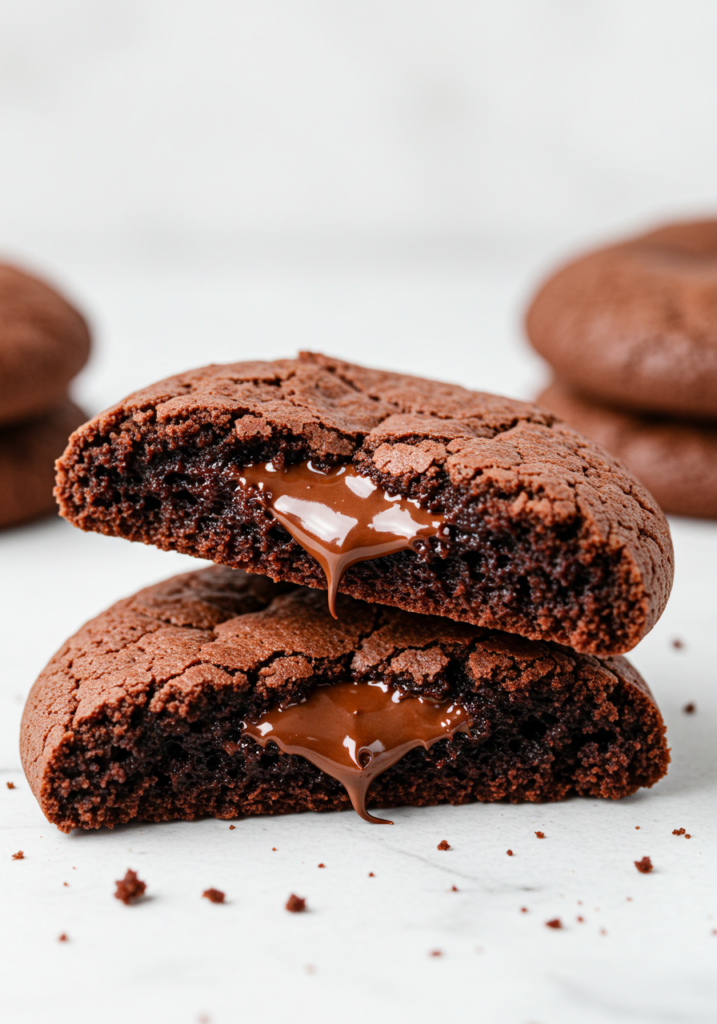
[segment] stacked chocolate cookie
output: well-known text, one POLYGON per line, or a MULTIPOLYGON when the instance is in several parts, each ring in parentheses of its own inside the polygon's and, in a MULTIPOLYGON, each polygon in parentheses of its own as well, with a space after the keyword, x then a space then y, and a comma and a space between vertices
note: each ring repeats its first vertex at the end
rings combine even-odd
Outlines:
POLYGON ((622 656, 648 632, 666 606, 674 564, 668 525, 647 491, 607 454, 536 406, 305 353, 295 360, 210 366, 160 382, 124 400, 75 432, 58 466, 57 495, 62 514, 78 527, 211 559, 216 566, 170 579, 119 603, 83 627, 52 659, 30 693, 23 720, 21 745, 25 773, 48 818, 64 830, 125 822, 353 807, 371 821, 366 802, 381 806, 500 800, 553 800, 576 794, 618 798, 659 780, 669 761, 662 719, 646 684, 622 656))
POLYGON ((64 298, 44 283, 12 266, 0 264, 0 529, 31 520, 54 511, 53 489, 55 460, 61 453, 71 432, 87 417, 67 396, 70 381, 86 362, 90 349, 90 334, 85 320, 64 298))
POLYGON ((673 224, 650 233, 588 254, 558 271, 540 288, 527 314, 527 332, 534 347, 549 361, 555 372, 555 380, 536 400, 620 458, 646 485, 666 512, 717 519, 717 220, 673 224))

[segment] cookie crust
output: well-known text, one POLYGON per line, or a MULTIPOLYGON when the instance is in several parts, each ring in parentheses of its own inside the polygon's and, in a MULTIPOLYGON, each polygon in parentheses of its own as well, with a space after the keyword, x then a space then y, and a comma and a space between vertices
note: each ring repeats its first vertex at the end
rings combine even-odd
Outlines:
POLYGON ((374 782, 368 801, 380 807, 505 800, 513 802, 561 799, 573 794, 618 798, 655 783, 665 773, 669 759, 662 719, 645 683, 623 657, 600 660, 562 647, 340 597, 340 622, 333 621, 320 594, 217 566, 169 579, 117 604, 81 628, 53 657, 28 696, 21 729, 21 756, 27 779, 46 816, 62 830, 111 826, 136 819, 150 821, 349 808, 343 787, 302 758, 261 747, 241 733, 241 721, 274 705, 302 699, 313 687, 351 679, 357 682, 380 680, 405 691, 463 703, 473 718, 472 733, 410 753, 374 782))
POLYGON ((11 265, 0 264, 0 426, 35 418, 57 406, 65 397, 69 383, 86 362, 90 351, 90 335, 88 326, 81 314, 56 291, 44 282, 11 265))
POLYGON ((548 360, 561 380, 591 399, 631 410, 713 419, 717 418, 717 220, 672 224, 636 238, 589 253, 558 270, 539 289, 527 313, 526 326, 531 344, 548 360))
POLYGON ((275 522, 261 493, 247 493, 237 481, 236 467, 269 460, 291 464, 309 459, 323 467, 349 463, 384 489, 418 500, 424 507, 444 515, 449 532, 407 551, 352 566, 343 577, 340 591, 358 598, 563 643, 583 652, 610 654, 628 651, 650 629, 665 607, 673 577, 673 553, 666 519, 642 485, 598 447, 536 406, 445 384, 360 367, 305 352, 296 360, 211 366, 170 378, 129 397, 76 431, 59 463, 56 492, 62 515, 78 527, 183 552, 278 579, 324 589, 327 581, 319 565, 275 522))
POLYGON ((645 485, 665 512, 670 514, 713 519, 717 519, 717 423, 682 420, 624 412, 592 401, 578 394, 559 382, 553 382, 537 399, 538 403, 556 414, 585 435, 601 445, 624 463, 645 485))

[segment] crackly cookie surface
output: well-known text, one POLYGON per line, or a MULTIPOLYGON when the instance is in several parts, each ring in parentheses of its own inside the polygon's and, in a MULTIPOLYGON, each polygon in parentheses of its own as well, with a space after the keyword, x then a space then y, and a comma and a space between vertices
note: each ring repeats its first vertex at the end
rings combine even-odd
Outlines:
POLYGON ((647 487, 667 514, 672 514, 717 519, 717 423, 657 416, 624 411, 588 399, 559 381, 555 381, 538 396, 538 402, 619 458, 647 487))
POLYGON ((540 287, 527 313, 526 324, 531 344, 552 364, 557 376, 576 390, 598 401, 632 410, 713 419, 717 418, 717 220, 670 224, 649 233, 588 253, 558 270, 540 287))
POLYGON ((241 722, 275 706, 303 700, 316 686, 379 681, 406 693, 461 702, 471 717, 471 733, 408 753, 375 781, 368 796, 374 806, 424 805, 442 802, 556 800, 575 794, 617 798, 654 783, 665 773, 669 759, 661 716, 644 682, 623 657, 600 659, 555 645, 339 597, 340 620, 331 619, 321 594, 217 566, 169 579, 120 602, 81 628, 54 656, 33 687, 22 718, 21 753, 26 776, 46 816, 63 830, 107 826, 136 819, 154 821, 347 808, 350 801, 341 785, 302 757, 261 746, 242 734, 241 722))
POLYGON ((77 430, 59 464, 56 492, 63 516, 80 528, 141 541, 311 587, 326 588, 324 570, 271 516, 266 495, 239 486, 236 468, 271 460, 277 467, 310 460, 323 469, 348 464, 378 486, 442 515, 447 529, 405 551, 353 565, 343 576, 340 591, 358 598, 567 644, 583 652, 610 654, 629 650, 652 626, 664 608, 672 582, 674 555, 665 518, 644 486, 602 450, 536 406, 433 381, 364 368, 306 352, 295 360, 210 366, 173 377, 134 394, 77 430))
POLYGON ((44 282, 11 265, 0 264, 0 425, 15 423, 43 414, 59 404, 66 395, 68 384, 86 362, 90 351, 90 333, 85 319, 65 298, 44 282))

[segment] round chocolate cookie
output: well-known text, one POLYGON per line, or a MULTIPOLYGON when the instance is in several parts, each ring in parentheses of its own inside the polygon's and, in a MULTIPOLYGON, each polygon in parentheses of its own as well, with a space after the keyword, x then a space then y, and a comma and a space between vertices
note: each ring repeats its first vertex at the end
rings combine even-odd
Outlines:
POLYGON ((350 800, 336 770, 338 751, 328 751, 320 765, 311 761, 310 741, 333 731, 340 751, 360 725, 356 714, 343 715, 340 700, 326 715, 326 702, 347 691, 358 704, 386 696, 381 713, 369 715, 363 733, 370 746, 355 744, 354 779, 371 766, 361 759, 402 744, 398 757, 370 782, 369 802, 380 807, 505 800, 510 802, 558 800, 574 794, 615 799, 657 782, 669 764, 663 720, 646 684, 623 657, 600 659, 556 645, 339 597, 339 623, 331 618, 322 595, 306 588, 280 585, 224 567, 216 566, 169 579, 118 603, 82 627, 53 657, 30 691, 21 726, 21 757, 28 781, 46 816, 62 830, 116 825, 135 819, 148 821, 348 809, 350 800), (463 730, 429 745, 410 749, 411 731, 399 737, 407 708, 424 703, 463 713, 463 730), (282 748, 279 741, 256 742, 251 725, 299 713, 297 740, 305 742, 306 755, 282 748))
POLYGON ((587 439, 536 406, 435 381, 361 367, 311 352, 296 359, 208 366, 164 380, 128 397, 76 431, 58 465, 57 494, 63 516, 80 528, 152 544, 293 583, 327 589, 329 558, 360 557, 339 572, 338 591, 360 599, 569 645, 579 651, 602 655, 622 653, 634 646, 656 622, 668 598, 673 576, 672 540, 663 514, 636 478, 587 439), (356 525, 365 542, 347 552, 340 546, 356 525))
POLYGON ((539 395, 537 402, 619 458, 643 483, 665 511, 672 514, 717 519, 717 424, 660 418, 625 412, 590 401, 555 381, 539 395))
POLYGON ((717 419, 717 220, 670 225, 637 238, 590 253, 559 270, 540 288, 527 313, 527 333, 534 347, 547 359, 560 379, 585 396, 623 408, 681 416, 717 419))
POLYGON ((53 493, 55 463, 67 442, 68 437, 86 418, 85 414, 68 399, 43 416, 14 426, 0 428, 0 529, 23 523, 56 511, 53 493))
POLYGON ((58 405, 66 394, 68 385, 87 360, 90 349, 90 333, 84 318, 60 294, 43 282, 12 266, 0 264, 0 425, 18 422, 36 416, 58 405))

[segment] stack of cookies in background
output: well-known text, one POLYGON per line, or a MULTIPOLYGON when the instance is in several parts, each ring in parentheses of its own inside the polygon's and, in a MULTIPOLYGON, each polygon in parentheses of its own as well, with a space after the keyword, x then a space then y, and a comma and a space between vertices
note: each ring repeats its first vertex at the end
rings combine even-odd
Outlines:
POLYGON ((667 513, 717 519, 717 220, 673 224, 581 257, 558 271, 540 288, 527 313, 527 333, 532 344, 554 368, 554 381, 536 400, 622 460, 648 488, 667 513))
POLYGON ((63 297, 43 282, 10 265, 0 265, 0 529, 26 522, 55 511, 53 493, 55 460, 61 453, 71 432, 87 418, 68 396, 69 383, 86 362, 90 351, 90 333, 85 320, 63 297))

